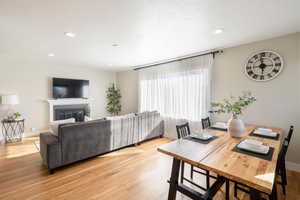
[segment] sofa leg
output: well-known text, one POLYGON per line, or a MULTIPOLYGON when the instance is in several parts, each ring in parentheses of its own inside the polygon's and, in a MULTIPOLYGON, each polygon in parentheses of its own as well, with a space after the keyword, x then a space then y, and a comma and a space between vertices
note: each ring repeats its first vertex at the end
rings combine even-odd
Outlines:
POLYGON ((161 138, 163 138, 163 135, 158 136, 161 138))
POLYGON ((48 173, 51 174, 53 174, 54 173, 54 169, 48 169, 48 173))

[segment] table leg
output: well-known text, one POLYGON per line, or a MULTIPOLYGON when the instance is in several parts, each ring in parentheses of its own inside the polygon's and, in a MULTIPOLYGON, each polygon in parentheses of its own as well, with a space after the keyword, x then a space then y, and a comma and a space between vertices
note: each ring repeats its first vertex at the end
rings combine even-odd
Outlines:
POLYGON ((261 200, 260 192, 254 189, 250 189, 250 199, 253 200, 261 200))
POLYGON ((172 170, 171 174, 170 183, 169 189, 168 200, 175 200, 176 198, 177 189, 179 173, 180 165, 180 160, 179 160, 175 158, 173 158, 172 170))

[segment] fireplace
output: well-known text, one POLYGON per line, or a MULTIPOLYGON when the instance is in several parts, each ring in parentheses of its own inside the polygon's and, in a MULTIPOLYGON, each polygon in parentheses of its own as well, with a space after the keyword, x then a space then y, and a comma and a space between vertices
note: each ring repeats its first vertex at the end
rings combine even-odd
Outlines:
POLYGON ((82 121, 84 120, 84 116, 90 116, 90 107, 91 99, 85 99, 77 98, 75 99, 50 99, 46 101, 49 103, 49 121, 52 122, 56 120, 62 119, 66 119, 68 118, 73 117, 78 121, 82 121))
POLYGON ((84 121, 84 116, 90 116, 90 112, 89 105, 87 104, 78 104, 74 105, 55 105, 53 108, 54 113, 53 114, 54 120, 61 120, 71 118, 75 118, 76 121, 84 121))

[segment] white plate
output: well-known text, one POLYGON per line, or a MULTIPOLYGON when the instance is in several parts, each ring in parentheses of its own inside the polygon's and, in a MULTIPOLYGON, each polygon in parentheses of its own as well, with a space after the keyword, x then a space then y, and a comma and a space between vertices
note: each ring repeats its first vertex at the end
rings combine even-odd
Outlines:
POLYGON ((267 132, 272 132, 272 129, 264 128, 259 128, 256 130, 267 132))
POLYGON ((275 132, 262 131, 258 129, 253 132, 253 133, 257 135, 267 136, 270 137, 274 137, 274 139, 277 135, 277 133, 275 132))
POLYGON ((269 150, 269 146, 261 145, 253 144, 242 141, 243 142, 239 143, 237 147, 244 150, 250 151, 255 153, 264 154, 268 154, 269 150))
POLYGON ((221 122, 217 122, 213 125, 212 126, 212 127, 224 129, 227 129, 228 127, 226 123, 221 122))
POLYGON ((214 136, 207 134, 191 134, 190 137, 197 139, 204 140, 208 140, 212 138, 214 136))

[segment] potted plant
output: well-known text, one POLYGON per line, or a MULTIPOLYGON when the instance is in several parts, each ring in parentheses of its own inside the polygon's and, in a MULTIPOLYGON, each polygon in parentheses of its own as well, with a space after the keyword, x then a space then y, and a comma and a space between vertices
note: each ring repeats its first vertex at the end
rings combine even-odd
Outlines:
POLYGON ((243 92, 242 96, 235 97, 231 96, 230 99, 225 99, 224 98, 223 103, 212 103, 211 105, 214 110, 211 111, 211 113, 227 113, 231 114, 231 117, 228 122, 228 131, 232 137, 243 137, 244 135, 245 126, 242 120, 238 118, 240 114, 241 115, 243 110, 251 104, 256 101, 256 98, 252 96, 251 91, 246 91, 248 92, 243 92))
POLYGON ((120 103, 121 96, 120 89, 115 86, 115 84, 112 84, 107 90, 106 92, 107 96, 107 106, 106 108, 107 112, 113 115, 118 115, 120 113, 121 109, 121 101, 120 103))

